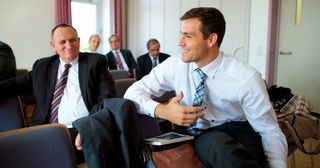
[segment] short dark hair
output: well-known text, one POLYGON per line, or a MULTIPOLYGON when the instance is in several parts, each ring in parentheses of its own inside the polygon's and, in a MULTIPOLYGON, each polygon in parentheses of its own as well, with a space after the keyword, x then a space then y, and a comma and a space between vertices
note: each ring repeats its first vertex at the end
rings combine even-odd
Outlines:
POLYGON ((77 31, 72 25, 64 23, 62 23, 57 25, 52 29, 51 34, 51 38, 52 38, 55 31, 57 29, 61 27, 68 27, 72 28, 77 34, 77 31))
POLYGON ((160 47, 160 44, 158 40, 154 38, 152 38, 148 40, 147 45, 147 49, 149 49, 151 44, 159 44, 160 47))
POLYGON ((218 9, 210 7, 198 7, 200 8, 195 8, 191 9, 184 14, 180 19, 182 21, 188 19, 194 18, 198 18, 201 22, 201 26, 200 31, 202 32, 204 39, 208 38, 210 34, 215 33, 218 35, 218 46, 220 47, 221 44, 225 33, 226 23, 223 15, 218 9))

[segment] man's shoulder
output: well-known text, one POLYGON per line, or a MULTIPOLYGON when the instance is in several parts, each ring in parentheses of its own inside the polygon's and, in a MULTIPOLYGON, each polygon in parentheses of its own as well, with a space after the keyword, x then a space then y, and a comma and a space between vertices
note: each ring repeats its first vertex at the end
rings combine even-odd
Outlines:
POLYGON ((222 67, 220 68, 224 69, 227 74, 231 74, 230 75, 240 79, 246 79, 251 76, 257 73, 259 73, 260 72, 253 67, 248 64, 237 59, 231 56, 224 56, 223 58, 222 67))
POLYGON ((37 70, 43 71, 43 70, 48 68, 49 67, 50 67, 55 63, 59 61, 59 56, 57 55, 52 55, 54 56, 45 57, 38 59, 35 61, 32 68, 34 71, 37 70))
POLYGON ((170 55, 169 54, 160 52, 160 56, 166 57, 170 57, 170 55))
POLYGON ((109 57, 113 55, 112 51, 109 51, 106 55, 109 57))
POLYGON ((124 56, 132 56, 132 54, 130 50, 128 49, 120 49, 121 54, 124 56))
POLYGON ((128 49, 124 49, 122 48, 118 50, 120 50, 120 52, 132 52, 128 49))
POLYGON ((137 60, 141 60, 145 59, 149 57, 149 55, 150 54, 146 53, 145 54, 138 56, 137 60))
POLYGON ((79 56, 92 57, 105 57, 105 55, 99 53, 85 52, 81 52, 80 51, 79 56))
POLYGON ((51 55, 53 56, 45 57, 41 58, 37 60, 36 61, 35 63, 39 64, 40 63, 41 64, 46 63, 50 63, 57 60, 58 58, 59 60, 59 55, 51 55))
POLYGON ((82 61, 87 60, 89 62, 96 62, 106 59, 106 56, 101 54, 97 53, 83 52, 85 53, 79 53, 79 62, 84 62, 82 61))
POLYGON ((223 60, 223 62, 229 66, 233 66, 235 67, 234 70, 237 71, 240 69, 243 70, 253 71, 257 71, 257 70, 247 63, 244 62, 232 56, 228 55, 224 55, 223 60))

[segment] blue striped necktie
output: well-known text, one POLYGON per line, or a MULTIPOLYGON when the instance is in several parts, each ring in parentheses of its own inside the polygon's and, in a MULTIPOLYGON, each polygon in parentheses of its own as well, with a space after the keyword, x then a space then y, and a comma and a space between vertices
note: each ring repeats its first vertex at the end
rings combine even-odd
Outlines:
POLYGON ((56 86, 55 87, 54 95, 52 100, 51 107, 51 112, 50 123, 58 123, 58 110, 64 90, 66 86, 68 78, 69 69, 71 66, 71 64, 65 64, 64 67, 65 68, 61 75, 61 76, 56 86))
POLYGON ((206 74, 199 68, 196 69, 196 70, 200 78, 200 80, 201 80, 199 85, 197 86, 195 96, 193 102, 193 106, 201 106, 203 102, 204 96, 205 95, 204 92, 205 85, 204 85, 206 74))
MULTIPOLYGON (((205 87, 205 82, 206 74, 199 68, 197 68, 196 71, 198 75, 200 78, 200 84, 197 86, 195 96, 193 102, 193 106, 198 107, 198 106, 202 106, 205 95, 204 89, 205 87)), ((195 135, 198 134, 197 130, 195 129, 196 121, 192 124, 192 125, 187 128, 187 131, 191 134, 195 135)))

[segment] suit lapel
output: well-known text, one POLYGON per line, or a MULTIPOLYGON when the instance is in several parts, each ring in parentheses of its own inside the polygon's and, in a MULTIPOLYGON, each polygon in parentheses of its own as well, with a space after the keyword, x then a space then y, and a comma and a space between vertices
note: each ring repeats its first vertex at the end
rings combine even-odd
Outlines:
POLYGON ((160 52, 159 59, 159 63, 162 63, 165 59, 165 58, 160 52))
POLYGON ((82 52, 81 54, 80 52, 78 61, 79 67, 79 83, 82 96, 84 101, 87 106, 88 104, 88 102, 87 97, 88 99, 87 92, 87 87, 88 79, 87 74, 88 68, 88 61, 86 55, 85 56, 82 52))
POLYGON ((110 51, 111 57, 107 58, 111 60, 108 62, 112 65, 109 65, 109 68, 112 69, 117 69, 117 65, 116 61, 115 56, 112 51, 110 51))
POLYGON ((48 106, 49 105, 50 105, 52 100, 53 94, 55 88, 57 77, 59 65, 60 61, 58 56, 58 59, 54 60, 51 64, 52 65, 48 67, 48 86, 50 87, 47 87, 47 93, 49 93, 47 97, 48 106))
POLYGON ((125 50, 121 49, 120 50, 120 51, 128 67, 129 68, 130 68, 129 59, 127 55, 127 52, 125 50))
POLYGON ((149 71, 150 72, 152 69, 152 61, 148 53, 146 56, 145 63, 147 71, 146 73, 147 75, 149 71))

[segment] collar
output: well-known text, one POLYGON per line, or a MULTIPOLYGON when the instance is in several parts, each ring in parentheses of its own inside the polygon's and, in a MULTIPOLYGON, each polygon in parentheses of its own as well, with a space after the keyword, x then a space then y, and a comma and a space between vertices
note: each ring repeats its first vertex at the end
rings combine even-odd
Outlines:
MULTIPOLYGON (((148 53, 149 56, 152 61, 154 57, 152 56, 148 53)), ((159 55, 158 57, 157 55, 156 60, 158 60, 159 55)))
MULTIPOLYGON (((222 63, 224 53, 221 51, 220 50, 219 54, 212 62, 201 68, 200 68, 207 76, 209 78, 213 79, 215 74, 219 69, 222 63)), ((196 70, 198 67, 196 63, 192 62, 190 65, 190 69, 192 72, 196 70)))
MULTIPOLYGON (((79 55, 72 61, 68 63, 72 65, 71 67, 73 67, 77 64, 79 59, 79 55)), ((65 62, 60 58, 59 57, 60 61, 59 67, 63 68, 66 63, 67 62, 65 62)))
POLYGON ((120 49, 116 50, 112 50, 113 54, 115 55, 116 52, 120 53, 120 49))

